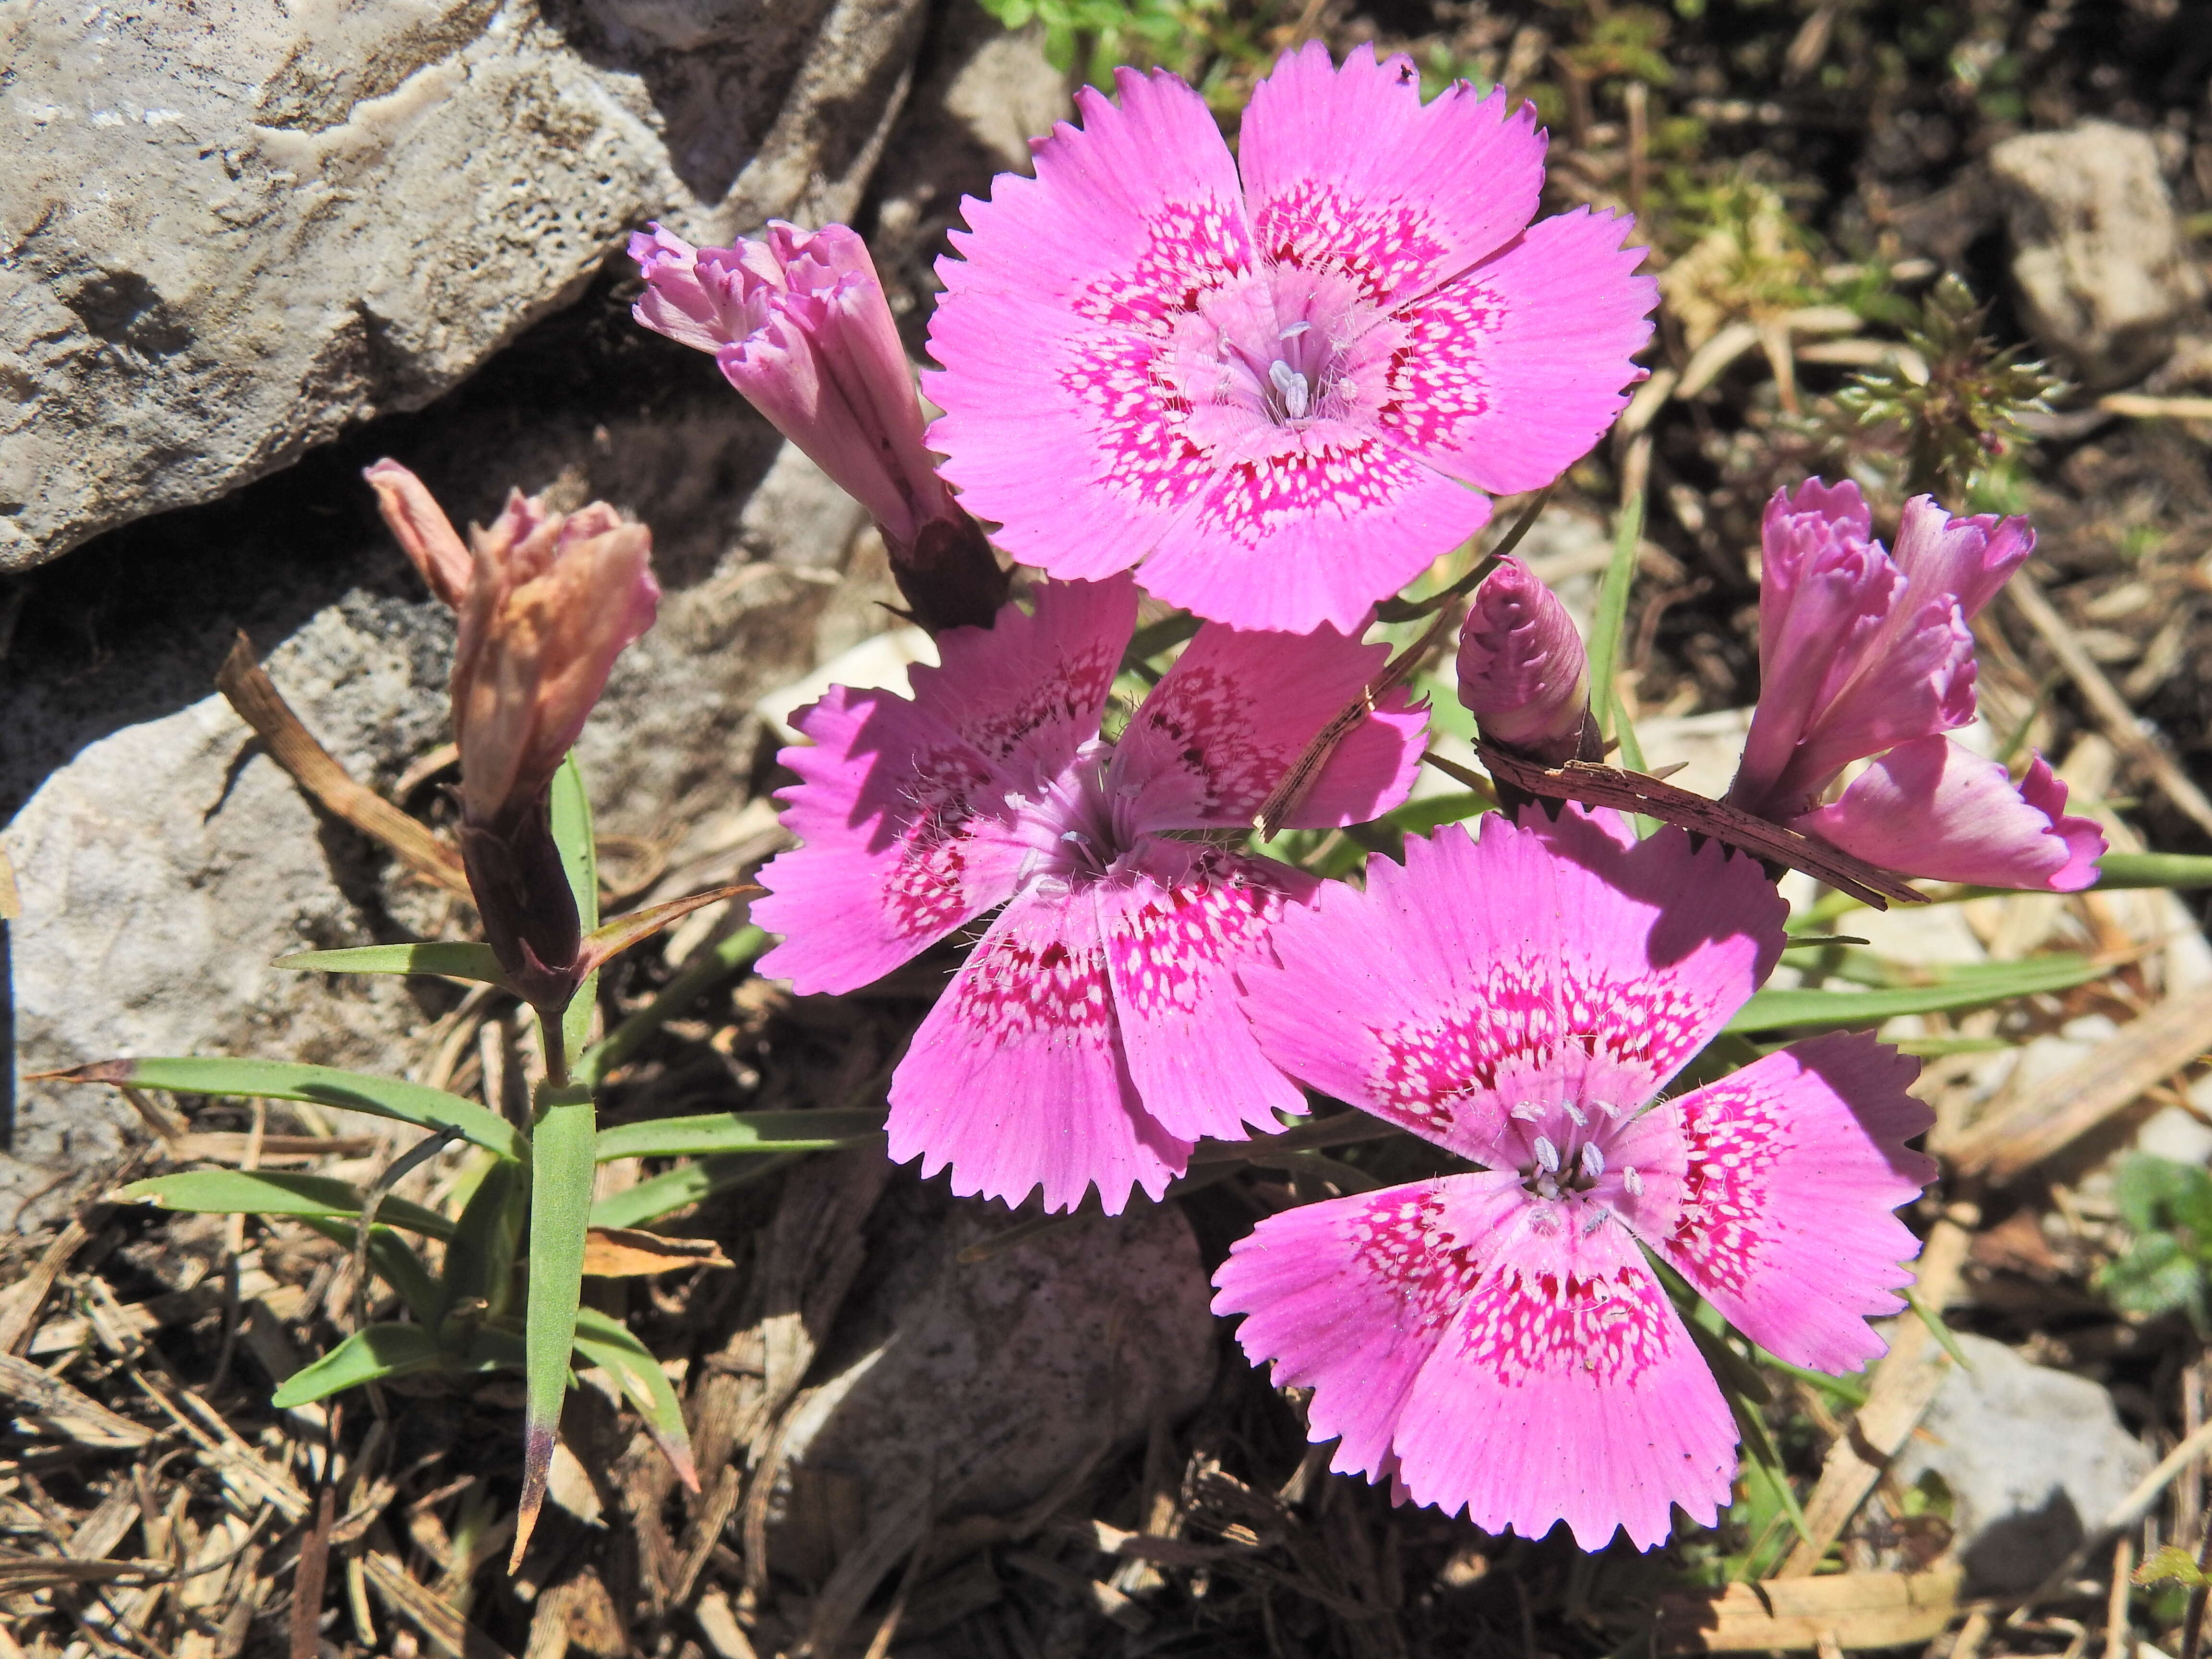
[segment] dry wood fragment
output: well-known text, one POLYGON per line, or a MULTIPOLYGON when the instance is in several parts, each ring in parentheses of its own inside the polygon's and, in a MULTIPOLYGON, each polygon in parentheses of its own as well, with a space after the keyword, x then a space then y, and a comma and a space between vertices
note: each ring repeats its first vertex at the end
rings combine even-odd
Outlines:
MULTIPOLYGON (((1889 1351, 1874 1370, 1867 1401, 1856 1414, 1852 1431, 1830 1445, 1817 1487, 1804 1508, 1810 1541, 1802 1538, 1775 1576, 1777 1581, 1808 1578, 1880 1479, 1883 1470, 1929 1407, 1953 1363, 1923 1323, 1908 1311, 1891 1326, 1889 1351)), ((1932 1230, 1916 1267, 1917 1290, 1928 1306, 1939 1310, 1952 1299, 1980 1212, 1971 1204, 1954 1204, 1932 1230)))
POLYGON ((2208 833, 2212 833, 2212 804, 2165 749, 2142 731, 2133 711, 2026 569, 2017 571, 2005 589, 2013 602, 2077 687, 2094 717, 2118 750, 2142 770, 2166 798, 2208 833))
POLYGON ((2001 1185, 2057 1153, 2212 1048, 2212 987, 2167 999, 2154 1010, 2124 1026, 2078 1064, 2035 1085, 1990 1120, 1977 1125, 1944 1152, 1959 1171, 2001 1185))
POLYGON ((417 875, 463 897, 471 896, 459 857, 421 823, 353 778, 308 732, 258 662, 252 643, 241 632, 217 675, 217 685, 239 715, 259 735, 272 757, 304 789, 335 815, 388 848, 417 875))
POLYGON ((1676 1592, 1661 1597, 1655 1634, 1661 1651, 1686 1652, 1873 1649, 1925 1643, 1944 1632, 1956 1611, 1963 1570, 1954 1565, 1923 1573, 1857 1572, 1759 1583, 1733 1583, 1718 1592, 1676 1592))
POLYGON ((2161 397, 2132 393, 2112 393, 2099 398, 2097 407, 2106 412, 2133 418, 2164 418, 2212 420, 2212 398, 2181 396, 2161 397))
POLYGON ((1811 837, 1644 774, 1577 760, 1550 769, 1522 759, 1486 742, 1479 746, 1480 756, 1493 777, 1541 799, 1571 800, 1651 816, 1765 860, 1804 872, 1876 908, 1887 910, 1888 902, 1924 903, 1925 896, 1900 878, 1811 837))
POLYGON ((14 1398, 24 1407, 25 1418, 47 1433, 96 1448, 138 1448, 155 1439, 155 1431, 108 1410, 64 1382, 29 1362, 10 1355, 0 1354, 0 1394, 14 1398))
POLYGON ((445 1659, 514 1659, 510 1654, 452 1607, 409 1576, 398 1560, 380 1551, 370 1553, 363 1562, 368 1582, 391 1610, 410 1623, 445 1659))

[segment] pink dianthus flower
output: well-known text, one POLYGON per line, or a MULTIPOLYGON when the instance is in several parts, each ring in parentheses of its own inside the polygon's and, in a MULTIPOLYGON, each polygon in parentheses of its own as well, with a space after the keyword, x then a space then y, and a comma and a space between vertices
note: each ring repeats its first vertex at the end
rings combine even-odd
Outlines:
POLYGON ((1411 60, 1359 48, 1339 70, 1318 43, 1285 56, 1253 94, 1233 161, 1202 98, 1173 75, 1117 71, 1118 106, 1091 88, 1076 94, 1082 129, 1063 123, 1036 146, 1036 178, 1000 175, 989 202, 967 201, 929 338, 942 370, 925 381, 945 415, 929 434, 969 509, 1003 526, 996 539, 1018 558, 1066 578, 1096 578, 1143 561, 1146 587, 1168 602, 1236 626, 1304 632, 1324 622, 1343 629, 1487 520, 1488 498, 1547 484, 1593 444, 1620 410, 1656 296, 1621 217, 1579 210, 1535 223, 1546 149, 1531 107, 1457 83, 1425 106, 1411 60))
POLYGON ((1834 1373, 1856 1369, 1883 1350, 1865 1319, 1897 1310, 1917 1243, 1892 1213, 1935 1174, 1932 1161, 1904 1146, 1933 1115, 1905 1091, 1917 1064, 1863 1035, 1805 1041, 1674 1100, 1658 1093, 1747 1000, 1779 957, 1785 908, 1755 862, 1671 828, 1638 842, 1615 814, 1567 806, 1556 824, 1528 828, 1487 817, 1479 842, 1459 829, 1408 844, 1404 867, 1374 860, 1364 892, 1334 884, 1275 928, 1276 963, 1247 969, 1245 1004, 1264 1053, 1293 1076, 1481 1164, 1482 1170, 1296 1208, 1261 1222, 1217 1273, 1217 1312, 1246 1314, 1239 1340, 1285 1385, 1309 1386, 1311 1438, 1340 1437, 1333 1468, 1395 1480, 1411 1499, 1466 1515, 1484 1530, 1540 1536, 1564 1518, 1582 1548, 1600 1549, 1620 1527, 1644 1549, 1667 1538, 1674 1504, 1708 1525, 1729 1498, 1738 1434, 1726 1401, 1643 1251, 1674 1267, 1741 1331, 1789 1362, 1834 1373))
MULTIPOLYGON (((1100 732, 1110 689, 1136 623, 1136 585, 1124 575, 1097 583, 1042 583, 1032 614, 1008 605, 991 629, 958 629, 939 637, 943 666, 913 671, 914 698, 838 687, 794 720, 811 743, 781 753, 801 782, 783 793, 785 823, 803 843, 765 867, 753 917, 786 939, 761 964, 806 994, 857 989, 1001 904, 1002 908, 919 1030, 892 1079, 887 1127, 891 1158, 951 1170, 953 1191, 1018 1202, 1041 1182, 1047 1208, 1072 1207, 1095 1182, 1108 1212, 1118 1212, 1134 1186, 1158 1198, 1200 1136, 1234 1138, 1305 1107, 1302 1092, 1264 1059, 1235 1006, 1236 975, 1266 957, 1268 927, 1317 884, 1300 871, 1174 833, 1248 827, 1270 792, 1324 725, 1363 692, 1386 650, 1326 629, 1302 639, 1203 627, 1113 740, 1100 732)), ((1289 824, 1314 827, 1366 821, 1404 799, 1419 759, 1425 715, 1392 692, 1339 744, 1289 824)))
POLYGON ((1970 623, 2033 549, 2034 536, 2023 518, 1953 518, 1924 495, 1905 503, 1893 555, 1872 536, 1870 514, 1856 484, 1807 481, 1794 495, 1778 490, 1763 520, 1759 699, 1728 803, 1822 839, 1869 862, 1912 876, 2059 891, 2076 890, 2092 883, 2106 842, 2094 820, 2065 814, 2067 791, 2039 756, 2016 788, 2001 767, 1942 735, 1974 719, 1976 661, 1970 623), (1881 756, 1831 805, 1819 799, 1850 762, 1881 756))

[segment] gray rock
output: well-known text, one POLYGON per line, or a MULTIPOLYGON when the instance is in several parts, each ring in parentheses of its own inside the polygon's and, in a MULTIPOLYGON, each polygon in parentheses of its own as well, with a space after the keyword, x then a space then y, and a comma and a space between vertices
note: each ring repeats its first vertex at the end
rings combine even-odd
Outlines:
POLYGON ((1891 1468, 1894 1479, 1907 1487, 1932 1470, 1953 1495, 1955 1546, 1975 1594, 2022 1592, 2041 1582, 2152 1468, 2150 1453, 2122 1428, 2106 1391, 2092 1381, 2030 1363, 2003 1344, 1963 1334, 1958 1339, 1972 1369, 1952 1370, 1916 1434, 1891 1468))
POLYGON ((725 240, 771 216, 816 219, 852 213, 902 101, 921 21, 921 0, 812 0, 769 9, 717 0, 241 0, 224 7, 70 8, 0 0, 0 131, 14 160, 0 181, 0 358, 9 397, 0 419, 0 573, 40 564, 110 526, 216 495, 279 467, 369 415, 425 406, 534 320, 574 300, 625 231, 655 216, 701 240, 725 240))
POLYGON ((1188 1224, 1179 1206, 1139 1204, 1123 1216, 1079 1218, 968 1264, 958 1253, 1017 1224, 1002 1206, 950 1199, 940 1183, 895 1179, 871 1218, 869 1288, 845 1305, 835 1344, 811 1374, 823 1379, 796 1404, 781 1433, 781 1470, 769 1540, 779 1569, 817 1583, 837 1563, 898 1558, 932 1516, 1012 1516, 1094 1461, 1141 1440, 1156 1419, 1178 1419, 1201 1404, 1213 1377, 1217 1352, 1208 1282, 1188 1224))
POLYGON ((2012 271, 2027 326, 2064 371, 2094 390, 2136 380, 2166 360, 2179 328, 2203 296, 2204 281, 2179 231, 2154 140, 2148 135, 2101 121, 2087 121, 2063 131, 2017 136, 1996 146, 1987 158, 2007 218, 2012 248, 2012 271))

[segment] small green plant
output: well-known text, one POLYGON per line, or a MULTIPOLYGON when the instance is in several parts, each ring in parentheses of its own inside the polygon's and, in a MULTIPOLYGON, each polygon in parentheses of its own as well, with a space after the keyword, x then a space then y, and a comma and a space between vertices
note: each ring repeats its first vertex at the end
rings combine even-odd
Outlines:
POLYGON ((2007 456, 2029 411, 2048 411, 2051 398, 2063 388, 2037 363, 2019 362, 2020 348, 1999 349, 1980 331, 1987 313, 1960 278, 1948 274, 1935 285, 1905 339, 1911 355, 1895 368, 1863 373, 1837 397, 1838 404, 1862 424, 1900 424, 1906 433, 1904 495, 1933 494, 1942 501, 1965 501, 1990 468, 2007 456))
POLYGON ((2116 1174, 2114 1192, 2122 1218, 2133 1237, 2128 1252, 2106 1266, 2098 1276, 2098 1287, 2124 1312, 2152 1317, 2177 1310, 2185 1310, 2199 1332, 2212 1330, 2212 1306, 2207 1300, 2207 1274, 2212 1272, 2212 1176, 2203 1169, 2144 1153, 2124 1159, 2116 1174))

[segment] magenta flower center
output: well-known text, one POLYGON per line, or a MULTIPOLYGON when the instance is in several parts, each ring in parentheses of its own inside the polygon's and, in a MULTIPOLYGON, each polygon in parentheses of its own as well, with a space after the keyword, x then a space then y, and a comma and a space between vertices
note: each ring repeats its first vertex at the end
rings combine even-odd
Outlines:
MULTIPOLYGON (((1621 1143, 1629 1139, 1628 1126, 1638 1115, 1613 1104, 1562 1101, 1552 1106, 1526 1100, 1516 1105, 1498 1148, 1498 1164, 1516 1169, 1532 1204, 1528 1223, 1539 1232, 1555 1233, 1571 1226, 1588 1236, 1610 1219, 1623 1219, 1645 1197, 1644 1176, 1621 1143)), ((1648 1135, 1642 1138, 1647 1156, 1650 1144, 1648 1135)))
POLYGON ((1109 778, 1114 744, 1102 738, 1084 744, 1071 764, 1033 794, 1008 799, 1015 811, 1014 837, 1030 850, 1030 878, 1083 887, 1106 878, 1136 837, 1116 804, 1109 778))

